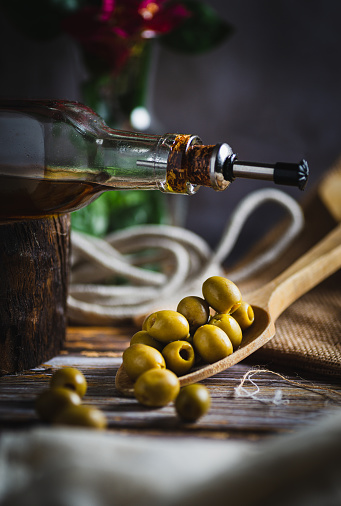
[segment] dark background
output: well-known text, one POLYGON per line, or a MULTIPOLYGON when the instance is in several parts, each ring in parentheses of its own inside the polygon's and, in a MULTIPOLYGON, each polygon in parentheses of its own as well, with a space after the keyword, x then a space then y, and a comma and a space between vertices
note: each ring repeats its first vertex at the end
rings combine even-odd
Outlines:
MULTIPOLYGON (((179 54, 162 49, 157 50, 151 93, 152 111, 159 133, 178 132, 198 134, 206 144, 228 142, 241 159, 267 162, 308 160, 311 172, 310 180, 306 192, 284 188, 288 193, 298 199, 309 191, 340 154, 341 72, 340 68, 341 46, 341 5, 339 1, 295 0, 206 0, 224 18, 236 28, 232 37, 218 48, 205 54, 196 56, 179 54)), ((9 22, 0 10, 0 97, 59 98, 80 100, 79 87, 85 75, 76 45, 65 36, 42 44, 26 40, 9 22)), ((254 190, 271 184, 257 181, 236 180, 226 192, 218 193, 202 187, 195 197, 175 197, 174 203, 182 215, 182 223, 202 236, 214 247, 232 211, 243 196, 254 190)), ((241 248, 245 249, 245 241, 252 242, 262 234, 263 230, 280 217, 276 210, 263 209, 250 222, 241 248)))

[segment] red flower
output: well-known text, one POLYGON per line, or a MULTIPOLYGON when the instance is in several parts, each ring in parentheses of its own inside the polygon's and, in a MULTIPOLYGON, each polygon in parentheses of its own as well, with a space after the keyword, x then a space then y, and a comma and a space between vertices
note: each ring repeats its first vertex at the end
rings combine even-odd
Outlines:
POLYGON ((103 0, 101 12, 101 17, 102 21, 107 21, 111 16, 114 10, 115 6, 115 0, 103 0))
POLYGON ((118 70, 129 56, 135 45, 146 39, 170 32, 175 28, 186 18, 191 14, 181 3, 176 3, 165 0, 103 0, 100 8, 89 6, 83 8, 71 16, 64 20, 64 29, 82 44, 85 51, 99 58, 108 65, 111 70, 118 70))

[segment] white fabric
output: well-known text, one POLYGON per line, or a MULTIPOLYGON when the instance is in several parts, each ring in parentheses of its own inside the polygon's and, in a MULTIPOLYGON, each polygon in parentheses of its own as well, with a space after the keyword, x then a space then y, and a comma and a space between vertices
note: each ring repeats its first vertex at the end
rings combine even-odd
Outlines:
POLYGON ((125 435, 107 432, 99 433, 90 430, 45 428, 3 433, 0 442, 0 502, 2 506, 185 506, 341 506, 341 412, 337 410, 333 416, 329 416, 314 426, 300 431, 293 435, 277 436, 261 443, 254 443, 225 440, 207 440, 199 438, 166 437, 156 438, 125 435))
POLYGON ((304 221, 302 209, 293 198, 278 189, 262 189, 249 194, 237 207, 227 225, 216 251, 212 251, 208 245, 201 237, 181 227, 158 225, 149 225, 134 227, 113 233, 103 240, 72 231, 72 267, 68 301, 68 314, 72 323, 80 324, 109 325, 121 320, 134 319, 161 308, 175 309, 180 299, 187 295, 201 295, 201 287, 204 280, 211 275, 223 274, 222 263, 231 252, 248 218, 258 206, 271 201, 283 207, 289 215, 290 221, 288 228, 280 239, 267 250, 242 269, 229 272, 229 276, 233 281, 237 282, 265 267, 275 260, 289 245, 303 228, 304 221), (114 286, 110 280, 116 275, 124 277, 129 284, 124 286, 114 286), (155 272, 148 267, 152 263, 158 267, 159 272, 155 272))

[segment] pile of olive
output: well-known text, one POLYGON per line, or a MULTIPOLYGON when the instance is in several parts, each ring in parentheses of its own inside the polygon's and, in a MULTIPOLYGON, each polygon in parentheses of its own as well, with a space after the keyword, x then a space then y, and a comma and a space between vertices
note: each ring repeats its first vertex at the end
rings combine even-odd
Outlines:
POLYGON ((65 367, 56 371, 51 378, 49 388, 43 391, 36 399, 35 408, 37 414, 42 421, 59 425, 65 425, 89 427, 99 429, 104 429, 107 425, 107 421, 103 412, 96 408, 91 406, 81 404, 83 398, 87 389, 87 382, 82 372, 75 368, 71 367, 65 367))
MULTIPOLYGON (((185 297, 179 303, 176 310, 162 310, 154 312, 145 318, 141 330, 134 334, 128 347, 123 354, 123 367, 129 377, 134 383, 134 393, 137 400, 148 406, 163 406, 174 400, 177 411, 181 418, 186 419, 186 403, 181 400, 183 395, 197 397, 196 390, 201 391, 202 385, 191 385, 180 390, 179 376, 189 373, 194 365, 201 361, 208 363, 213 363, 230 355, 236 350, 242 341, 243 331, 253 323, 254 315, 252 307, 242 299, 240 290, 232 281, 220 276, 212 276, 204 282, 202 288, 203 298, 196 296, 185 297)), ((208 410, 209 397, 202 404, 206 406, 196 418, 208 410)), ((199 405, 200 401, 193 401, 193 403, 199 405)), ((192 416, 187 419, 196 419, 192 416)))

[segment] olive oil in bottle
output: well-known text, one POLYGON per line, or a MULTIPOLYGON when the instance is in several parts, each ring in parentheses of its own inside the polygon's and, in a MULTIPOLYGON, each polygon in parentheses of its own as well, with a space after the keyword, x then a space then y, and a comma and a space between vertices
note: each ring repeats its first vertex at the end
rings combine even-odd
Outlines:
POLYGON ((226 143, 209 146, 203 145, 201 139, 194 135, 173 134, 153 135, 111 129, 89 108, 77 102, 49 100, 25 100, 17 101, 8 100, 0 102, 0 222, 22 219, 35 218, 74 211, 88 204, 105 191, 134 189, 145 190, 157 189, 164 192, 193 194, 203 185, 219 191, 225 190, 236 177, 271 180, 276 184, 293 185, 303 189, 308 178, 308 167, 305 159, 298 163, 277 163, 273 165, 238 161, 230 146, 226 143))

